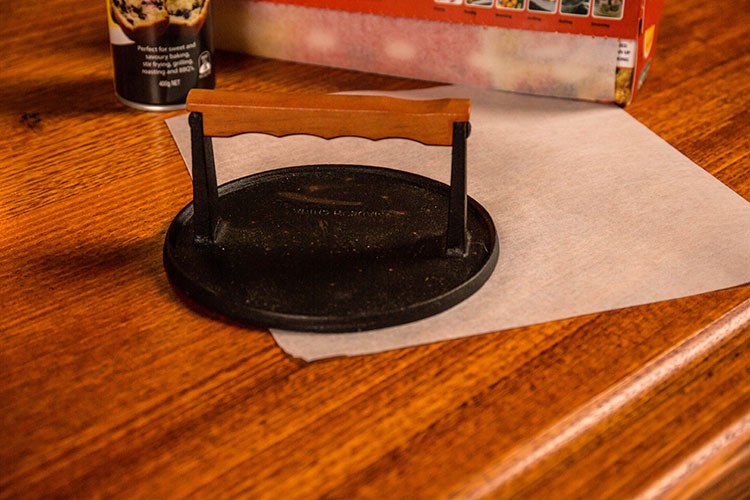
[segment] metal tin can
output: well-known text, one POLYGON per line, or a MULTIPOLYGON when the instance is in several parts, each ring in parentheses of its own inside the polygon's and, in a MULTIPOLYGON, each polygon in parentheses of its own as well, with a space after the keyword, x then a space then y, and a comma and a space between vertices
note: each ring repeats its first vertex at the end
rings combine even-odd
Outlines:
POLYGON ((163 111, 184 108, 187 95, 191 88, 213 88, 215 84, 213 65, 212 12, 212 0, 107 0, 109 31, 114 68, 115 93, 118 99, 128 106, 147 111, 163 111))

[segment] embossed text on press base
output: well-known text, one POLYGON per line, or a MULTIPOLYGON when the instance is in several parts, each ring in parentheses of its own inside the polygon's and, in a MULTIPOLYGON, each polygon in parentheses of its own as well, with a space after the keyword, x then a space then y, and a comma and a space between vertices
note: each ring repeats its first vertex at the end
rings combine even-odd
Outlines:
POLYGON ((318 208, 292 208, 293 212, 300 215, 330 216, 349 217, 381 217, 386 214, 381 211, 355 210, 332 209, 318 208))

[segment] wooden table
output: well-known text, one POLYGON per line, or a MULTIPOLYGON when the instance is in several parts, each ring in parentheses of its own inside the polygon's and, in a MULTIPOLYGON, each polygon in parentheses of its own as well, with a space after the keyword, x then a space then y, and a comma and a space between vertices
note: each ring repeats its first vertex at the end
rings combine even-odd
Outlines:
MULTIPOLYGON (((169 114, 141 113, 119 105, 114 98, 103 2, 3 1, 0 10, 3 44, 0 92, 3 154, 0 172, 0 498, 345 498, 674 498, 750 498, 750 286, 371 356, 305 363, 283 354, 266 331, 250 329, 184 306, 166 280, 160 258, 165 229, 177 210, 191 199, 191 183, 163 121, 169 114)), ((734 190, 750 200, 748 14, 721 2, 667 2, 652 71, 636 102, 626 110, 734 190)), ((216 56, 219 88, 294 92, 418 88, 427 83, 272 61, 220 52, 216 56)))

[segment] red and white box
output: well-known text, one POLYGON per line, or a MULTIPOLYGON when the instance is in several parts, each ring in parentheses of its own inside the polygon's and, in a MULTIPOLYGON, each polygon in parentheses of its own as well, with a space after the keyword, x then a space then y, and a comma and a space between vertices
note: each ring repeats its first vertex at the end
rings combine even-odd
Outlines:
POLYGON ((663 0, 217 0, 215 4, 215 35, 217 47, 267 57, 435 81, 476 85, 517 92, 626 104, 631 101, 646 76, 652 57, 663 0))

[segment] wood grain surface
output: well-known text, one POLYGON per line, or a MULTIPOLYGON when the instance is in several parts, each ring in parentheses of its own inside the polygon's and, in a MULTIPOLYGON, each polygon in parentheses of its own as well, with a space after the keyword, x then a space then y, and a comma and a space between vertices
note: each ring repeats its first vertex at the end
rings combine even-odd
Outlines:
MULTIPOLYGON (((0 71, 0 123, 3 129, 0 193, 0 498, 269 498, 530 498, 639 499, 749 498, 750 428, 750 287, 745 286, 692 297, 379 354, 305 364, 282 353, 267 332, 232 323, 185 304, 165 279, 161 259, 162 238, 171 219, 191 198, 191 183, 163 120, 177 113, 141 113, 115 102, 103 2, 0 1, 3 56, 0 71)), ((748 2, 683 1, 666 3, 651 73, 628 112, 741 195, 750 200, 749 141, 750 56, 748 2)), ((363 89, 411 89, 433 84, 354 72, 301 65, 217 52, 218 89, 310 93, 363 89)))

